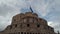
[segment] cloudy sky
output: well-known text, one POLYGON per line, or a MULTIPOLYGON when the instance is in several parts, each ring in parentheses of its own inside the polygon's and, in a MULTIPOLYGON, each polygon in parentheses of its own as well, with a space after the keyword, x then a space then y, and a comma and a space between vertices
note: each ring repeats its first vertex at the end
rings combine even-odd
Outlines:
POLYGON ((0 31, 4 30, 7 26, 11 24, 12 17, 17 14, 21 13, 25 13, 25 12, 29 11, 29 7, 31 6, 35 14, 36 12, 39 16, 40 17, 46 19, 48 21, 48 25, 54 27, 55 31, 59 31, 58 30, 60 31, 60 26, 59 28, 60 24, 60 0, 0 0, 0 31))

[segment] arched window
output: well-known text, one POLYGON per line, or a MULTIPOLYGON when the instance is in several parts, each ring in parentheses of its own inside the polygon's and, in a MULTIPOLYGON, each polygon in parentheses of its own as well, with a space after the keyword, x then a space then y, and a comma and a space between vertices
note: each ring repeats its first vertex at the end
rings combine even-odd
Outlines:
POLYGON ((37 27, 40 27, 40 25, 41 24, 37 23, 37 27))
POLYGON ((38 27, 40 27, 39 23, 37 26, 38 27))
POLYGON ((17 24, 15 24, 15 27, 17 27, 17 24))
POLYGON ((29 32, 26 33, 29 34, 29 32))
POLYGON ((20 33, 23 34, 23 32, 20 33))
POLYGON ((27 24, 27 28, 28 27, 31 25, 27 24))

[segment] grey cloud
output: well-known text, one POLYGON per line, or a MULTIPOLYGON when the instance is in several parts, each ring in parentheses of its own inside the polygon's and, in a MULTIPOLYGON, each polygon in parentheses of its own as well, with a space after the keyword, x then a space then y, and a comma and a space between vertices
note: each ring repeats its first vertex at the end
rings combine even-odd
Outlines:
POLYGON ((15 9, 10 6, 3 4, 1 5, 0 6, 0 15, 4 15, 3 16, 7 14, 9 13, 7 12, 12 13, 11 11, 15 11, 13 10, 15 9))
POLYGON ((10 25, 11 23, 12 16, 17 15, 15 14, 20 13, 19 9, 10 5, 4 4, 5 3, 1 4, 0 5, 0 31, 5 29, 7 25, 10 25))
POLYGON ((0 0, 0 2, 2 2, 2 3, 0 3, 0 16, 2 16, 2 18, 0 18, 0 21, 1 23, 0 23, 0 26, 1 28, 0 29, 2 29, 6 24, 10 24, 10 23, 8 23, 8 22, 10 22, 13 15, 17 14, 17 13, 19 13, 19 12, 23 12, 23 11, 26 12, 28 10, 29 11, 29 9, 27 9, 27 8, 29 8, 29 5, 31 5, 34 12, 37 13, 40 17, 45 18, 49 22, 49 21, 53 21, 53 23, 52 23, 53 25, 50 25, 55 27, 56 26, 57 27, 56 29, 58 29, 57 25, 54 25, 55 24, 60 22, 59 20, 60 20, 60 18, 58 14, 60 13, 60 10, 59 11, 60 7, 59 8, 60 4, 58 3, 60 0, 4 0, 2 1, 2 0, 0 0), (57 17, 55 15, 58 15, 57 17), (54 10, 54 9, 56 9, 54 10), (57 13, 59 13, 57 14, 57 13), (57 21, 55 22, 55 21, 57 21), (27 8, 26 8, 27 7, 27 8), (25 8, 26 8, 26 9, 25 8), (57 12, 58 11, 58 12, 57 12), (57 13, 56 12, 57 12, 57 13), (56 14, 55 14, 56 13, 56 14), (59 17, 59 18, 58 17, 59 17), (6 22, 7 22, 7 23, 6 22), (3 24, 3 25, 2 24, 3 24), (5 24, 5 25, 4 25, 5 24), (2 26, 2 27, 1 26, 2 26))

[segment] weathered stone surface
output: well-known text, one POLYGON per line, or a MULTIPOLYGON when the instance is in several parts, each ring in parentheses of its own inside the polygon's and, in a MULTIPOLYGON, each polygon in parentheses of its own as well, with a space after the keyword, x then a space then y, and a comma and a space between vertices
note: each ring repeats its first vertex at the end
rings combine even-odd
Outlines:
POLYGON ((45 19, 41 18, 40 19, 36 13, 28 12, 27 12, 24 14, 22 13, 15 16, 13 16, 12 20, 12 24, 10 25, 2 32, 0 34, 55 34, 54 29, 52 27, 48 26, 47 21, 45 19))

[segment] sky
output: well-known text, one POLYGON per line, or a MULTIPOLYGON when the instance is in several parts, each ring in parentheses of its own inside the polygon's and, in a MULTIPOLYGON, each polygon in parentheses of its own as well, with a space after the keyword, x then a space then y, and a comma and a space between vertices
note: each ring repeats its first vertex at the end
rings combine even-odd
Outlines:
POLYGON ((43 18, 47 20, 49 26, 53 27, 56 33, 59 29, 60 32, 60 26, 59 28, 60 24, 60 0, 0 0, 0 31, 4 30, 7 26, 11 24, 12 18, 14 15, 21 13, 29 12, 29 7, 31 6, 35 14, 36 12, 39 16, 39 17, 43 18))

